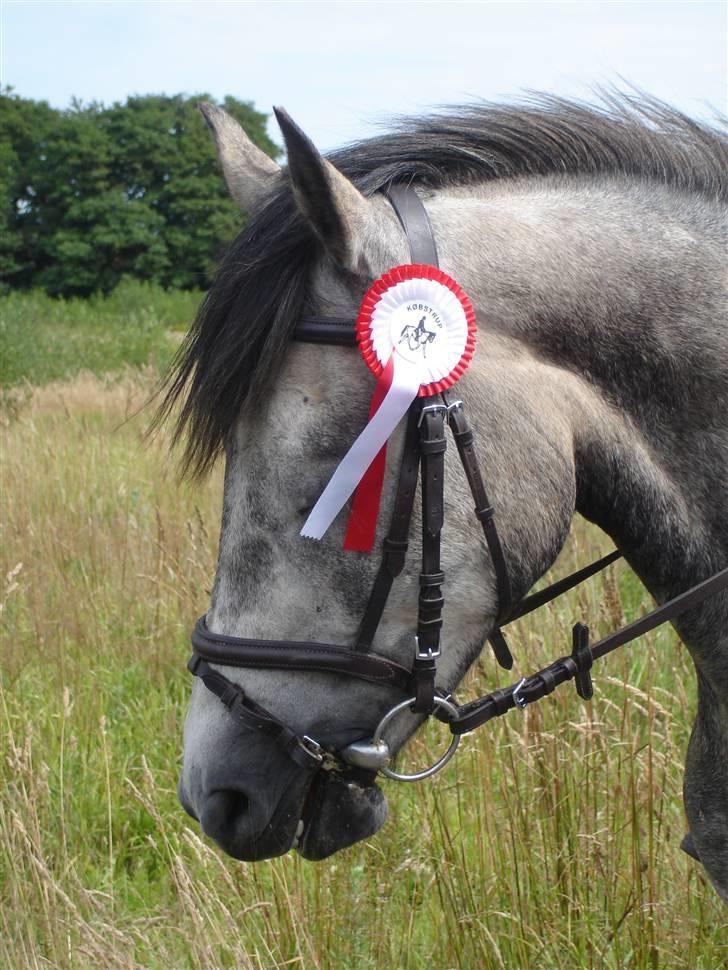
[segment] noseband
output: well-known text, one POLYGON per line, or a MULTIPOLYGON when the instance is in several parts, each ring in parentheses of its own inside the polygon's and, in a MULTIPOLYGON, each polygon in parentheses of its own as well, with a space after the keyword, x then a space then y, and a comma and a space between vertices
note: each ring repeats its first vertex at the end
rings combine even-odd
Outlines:
MULTIPOLYGON (((202 616, 192 634, 193 655, 187 667, 220 699, 243 727, 269 735, 301 768, 379 772, 399 781, 416 781, 434 774, 452 757, 462 735, 515 707, 523 708, 552 692, 560 684, 573 679, 580 698, 592 698, 591 668, 594 661, 728 588, 728 567, 634 622, 590 646, 588 627, 578 622, 572 629, 572 651, 530 676, 460 707, 436 685, 437 661, 440 656, 444 577, 440 562, 440 535, 443 523, 446 429, 452 433, 494 568, 498 601, 498 618, 489 640, 498 664, 510 670, 514 662, 501 628, 552 600, 592 576, 620 557, 616 551, 514 605, 505 554, 496 527, 495 509, 488 500, 463 402, 448 390, 436 396, 415 399, 408 412, 403 451, 389 530, 382 547, 382 557, 354 647, 314 642, 241 638, 212 633, 202 616), (385 714, 372 734, 337 751, 329 750, 312 737, 296 733, 210 665, 330 673, 386 685, 401 691, 404 697, 385 714), (417 483, 420 472, 422 506, 421 567, 414 655, 411 669, 372 651, 372 645, 394 580, 404 568, 417 483), (406 710, 422 715, 432 714, 448 724, 453 737, 448 750, 432 766, 413 774, 402 774, 389 767, 390 753, 384 734, 393 719, 406 710)), ((438 266, 436 244, 424 206, 411 186, 392 186, 386 194, 406 234, 414 263, 438 266)), ((299 320, 293 338, 302 342, 356 347, 353 320, 307 317, 299 320)))

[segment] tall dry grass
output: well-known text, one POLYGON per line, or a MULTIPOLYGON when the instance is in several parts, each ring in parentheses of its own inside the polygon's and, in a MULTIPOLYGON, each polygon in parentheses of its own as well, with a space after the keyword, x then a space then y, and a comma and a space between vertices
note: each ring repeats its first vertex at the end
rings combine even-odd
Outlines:
MULTIPOLYGON (((377 837, 319 865, 292 856, 252 866, 221 856, 185 817, 174 796, 189 681, 184 671, 189 627, 205 606, 215 561, 221 478, 196 489, 178 482, 163 440, 145 446, 142 420, 131 417, 151 388, 151 375, 107 383, 88 376, 28 393, 4 423, 2 475, 3 637, 0 706, 2 797, 0 801, 0 966, 11 968, 377 968, 622 968, 716 970, 728 959, 727 914, 697 866, 678 850, 684 826, 680 797, 682 763, 694 707, 693 677, 687 654, 665 628, 597 666, 595 702, 585 707, 567 687, 521 715, 517 712, 464 740, 456 762, 431 782, 416 786, 386 785, 392 819, 377 837)), ((649 599, 624 566, 616 566, 565 601, 521 622, 511 641, 521 670, 533 669, 568 649, 564 636, 573 618, 589 617, 596 636, 649 607, 649 599)), ((609 548, 603 537, 580 523, 557 567, 563 572, 609 548)), ((485 653, 465 685, 465 695, 506 682, 485 653)), ((413 744, 415 758, 434 737, 413 744)))

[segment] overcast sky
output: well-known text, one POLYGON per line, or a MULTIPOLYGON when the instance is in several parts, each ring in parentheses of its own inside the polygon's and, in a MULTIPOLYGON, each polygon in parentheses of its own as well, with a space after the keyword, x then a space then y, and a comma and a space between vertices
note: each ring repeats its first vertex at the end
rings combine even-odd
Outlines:
MULTIPOLYGON (((65 107, 72 96, 109 103, 133 93, 209 93, 216 97, 232 94, 269 113, 272 104, 283 104, 324 150, 371 133, 391 115, 416 113, 441 104, 513 97, 528 88, 584 97, 594 84, 625 79, 694 114, 707 116, 707 103, 726 111, 728 10, 725 0, 635 0, 631 2, 377 2, 192 2, 137 0, 0 0, 1 21, 0 78, 22 95, 65 107)), ((281 141, 273 123, 270 134, 281 141)))

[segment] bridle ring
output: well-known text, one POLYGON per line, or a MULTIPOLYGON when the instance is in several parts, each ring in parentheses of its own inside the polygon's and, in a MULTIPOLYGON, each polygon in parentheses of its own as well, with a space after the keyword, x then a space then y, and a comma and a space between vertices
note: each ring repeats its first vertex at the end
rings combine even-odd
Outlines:
MULTIPOLYGON (((450 745, 441 757, 430 766, 416 773, 406 774, 398 772, 386 766, 382 766, 379 770, 388 778, 403 782, 415 782, 434 775, 447 764, 454 754, 461 739, 461 735, 453 735, 450 745)), ((372 744, 375 745, 382 740, 383 732, 392 720, 402 711, 410 708, 415 701, 416 697, 411 697, 396 705, 384 715, 375 730, 372 739, 372 744)), ((458 709, 451 701, 436 695, 433 699, 435 707, 446 711, 450 719, 454 719, 458 713, 458 709)))

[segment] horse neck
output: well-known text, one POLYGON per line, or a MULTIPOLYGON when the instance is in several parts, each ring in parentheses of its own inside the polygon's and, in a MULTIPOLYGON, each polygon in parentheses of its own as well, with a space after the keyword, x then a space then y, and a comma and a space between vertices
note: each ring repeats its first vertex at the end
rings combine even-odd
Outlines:
POLYGON ((666 595, 684 586, 686 570, 705 572, 715 560, 728 554, 728 526, 715 497, 726 492, 728 446, 728 334, 719 328, 725 297, 724 281, 725 221, 718 218, 717 203, 643 182, 542 180, 489 184, 475 191, 447 191, 430 201, 430 215, 443 255, 443 268, 456 276, 479 308, 481 381, 502 380, 503 373, 487 359, 494 340, 510 342, 514 359, 540 363, 539 380, 524 381, 510 389, 511 406, 544 393, 546 383, 557 389, 552 425, 568 424, 572 438, 577 509, 613 536, 653 592, 666 595))

